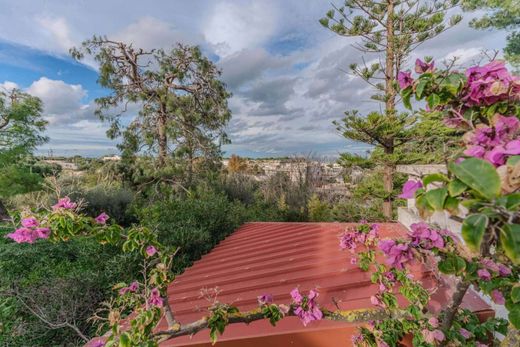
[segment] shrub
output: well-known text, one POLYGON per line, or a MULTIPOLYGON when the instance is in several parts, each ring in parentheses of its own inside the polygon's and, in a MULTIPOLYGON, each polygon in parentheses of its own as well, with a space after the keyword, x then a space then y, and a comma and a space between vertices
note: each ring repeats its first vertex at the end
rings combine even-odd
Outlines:
POLYGON ((78 345, 81 341, 76 333, 69 328, 53 329, 30 313, 20 300, 15 298, 14 293, 35 310, 42 313, 52 323, 73 322, 87 336, 94 336, 97 326, 88 320, 103 301, 109 298, 112 293, 111 284, 131 279, 138 273, 137 260, 127 255, 123 255, 115 247, 101 246, 96 240, 85 238, 76 238, 67 242, 57 244, 43 239, 34 244, 16 244, 4 238, 9 228, 0 229, 0 307, 0 346, 52 346, 58 344, 64 346, 78 345))

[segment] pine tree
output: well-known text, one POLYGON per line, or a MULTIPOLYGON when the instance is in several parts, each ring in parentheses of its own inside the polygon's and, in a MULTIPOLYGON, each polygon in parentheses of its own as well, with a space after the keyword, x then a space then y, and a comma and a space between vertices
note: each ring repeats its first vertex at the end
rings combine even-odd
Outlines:
POLYGON ((395 154, 395 149, 411 140, 412 135, 408 129, 415 121, 414 117, 407 114, 400 114, 396 107, 399 101, 396 79, 412 51, 421 44, 445 31, 450 27, 460 22, 460 15, 455 15, 446 20, 446 11, 458 5, 459 0, 379 0, 345 0, 342 7, 335 6, 319 21, 323 26, 342 36, 360 38, 354 47, 371 59, 379 59, 380 63, 374 63, 369 66, 365 63, 361 66, 354 64, 350 65, 351 71, 373 87, 377 91, 371 98, 384 104, 384 112, 372 112, 367 115, 362 115, 356 110, 347 111, 345 118, 335 124, 345 137, 381 148, 385 155, 382 163, 384 167, 383 180, 385 190, 387 194, 383 206, 383 212, 387 219, 392 218, 393 169, 400 159, 395 154))
MULTIPOLYGON (((487 14, 480 18, 473 19, 469 24, 476 29, 484 29, 493 28, 510 30, 515 29, 520 27, 520 1, 516 0, 463 0, 462 6, 465 11, 473 11, 481 9, 488 11, 487 14)), ((520 32, 514 31, 508 35, 506 47, 504 49, 506 59, 516 68, 520 69, 520 32)))

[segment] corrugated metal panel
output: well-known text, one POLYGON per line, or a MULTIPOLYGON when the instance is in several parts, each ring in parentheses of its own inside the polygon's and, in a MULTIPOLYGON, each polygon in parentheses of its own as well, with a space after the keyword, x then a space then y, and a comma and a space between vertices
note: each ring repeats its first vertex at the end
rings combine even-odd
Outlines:
MULTIPOLYGON (((370 283, 370 275, 349 262, 349 254, 340 250, 338 238, 352 224, 334 223, 248 223, 241 227, 176 279, 168 291, 170 303, 178 322, 189 323, 207 314, 206 308, 211 304, 201 296, 201 290, 219 288, 218 301, 225 303, 232 303, 244 311, 257 307, 257 296, 268 293, 273 295, 276 303, 290 303, 290 291, 297 286, 306 293, 309 289, 318 288, 320 295, 318 302, 324 307, 333 310, 335 301, 342 310, 372 307, 369 299, 378 289, 370 283)), ((281 321, 275 328, 265 321, 252 322, 249 326, 240 323, 228 326, 218 345, 227 347, 244 346, 350 346, 355 327, 346 323, 326 321, 313 322, 305 328, 296 317, 290 317, 281 321)), ((421 264, 414 264, 411 269, 416 279, 420 279, 429 287, 438 287, 432 306, 437 309, 449 301, 449 294, 444 286, 434 279, 432 273, 421 264)), ((190 337, 183 337, 165 342, 161 346, 209 346, 209 334, 207 330, 190 337)), ((466 306, 485 315, 493 314, 488 306, 472 292, 465 297, 466 306)), ((397 237, 406 235, 406 229, 398 223, 381 224, 380 237, 397 237)), ((161 322, 160 330, 166 328, 166 322, 161 322)))

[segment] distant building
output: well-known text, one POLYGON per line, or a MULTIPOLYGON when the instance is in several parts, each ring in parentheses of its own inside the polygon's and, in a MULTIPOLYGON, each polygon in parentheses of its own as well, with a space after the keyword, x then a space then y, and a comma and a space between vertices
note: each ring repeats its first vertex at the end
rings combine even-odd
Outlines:
POLYGON ((122 158, 118 155, 115 155, 111 156, 105 156, 100 159, 105 162, 108 161, 120 161, 121 159, 122 158))

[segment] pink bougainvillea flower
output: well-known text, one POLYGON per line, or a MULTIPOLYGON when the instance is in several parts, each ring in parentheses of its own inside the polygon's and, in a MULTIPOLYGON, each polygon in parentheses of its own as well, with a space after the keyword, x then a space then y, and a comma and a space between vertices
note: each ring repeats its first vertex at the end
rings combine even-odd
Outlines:
POLYGON ((119 291, 119 294, 122 295, 123 295, 129 292, 136 293, 139 288, 139 284, 137 281, 133 281, 128 287, 121 288, 119 291))
POLYGON ((152 256, 156 254, 157 250, 153 245, 151 245, 147 247, 145 251, 147 255, 151 257, 152 256))
POLYGON ((103 340, 99 340, 99 339, 97 340, 92 342, 91 347, 103 347, 105 346, 105 342, 103 340))
POLYGON ((511 116, 507 117, 500 115, 496 115, 493 120, 494 122, 495 131, 498 137, 502 138, 514 135, 518 131, 520 127, 520 122, 516 116, 511 116))
POLYGON ((429 318, 428 322, 433 328, 437 328, 439 326, 439 322, 437 318, 436 317, 432 317, 430 318, 429 318))
POLYGON ((356 265, 358 262, 357 258, 354 257, 350 259, 350 263, 353 265, 356 265))
POLYGON ((488 270, 484 269, 479 269, 477 272, 479 278, 485 281, 489 281, 491 279, 491 275, 488 270))
POLYGON ((468 156, 478 158, 483 158, 486 152, 485 148, 481 146, 477 145, 472 145, 474 146, 469 146, 463 153, 468 156))
POLYGON ((149 300, 148 298, 148 303, 153 306, 162 307, 163 305, 163 299, 161 298, 159 290, 156 288, 155 288, 151 290, 149 300))
POLYGON ((459 330, 460 336, 461 334, 464 338, 469 339, 471 336, 471 332, 470 332, 464 328, 460 328, 459 330))
POLYGON ((11 239, 15 241, 17 243, 34 243, 34 242, 38 237, 38 235, 31 229, 23 227, 16 230, 12 233, 7 234, 6 237, 11 239))
POLYGON ((271 304, 273 303, 273 296, 270 294, 264 294, 262 295, 257 297, 258 302, 260 305, 271 304))
POLYGON ((107 221, 110 217, 104 212, 103 212, 95 218, 95 222, 98 224, 102 225, 106 224, 107 221))
POLYGON ((398 243, 395 240, 389 239, 379 241, 378 248, 384 252, 386 256, 386 262, 390 265, 395 267, 398 269, 403 269, 405 264, 413 259, 413 255, 412 251, 409 247, 408 244, 398 243))
POLYGON ((279 310, 284 314, 286 314, 290 311, 290 307, 284 304, 279 304, 281 305, 278 305, 279 310))
POLYGON ((33 217, 29 217, 29 218, 22 219, 21 222, 22 226, 28 228, 33 228, 39 226, 39 223, 37 219, 33 217))
POLYGON ((295 305, 294 314, 299 317, 302 322, 305 326, 313 321, 320 320, 323 318, 323 313, 319 308, 316 300, 318 296, 318 292, 314 290, 310 290, 307 297, 302 296, 297 287, 291 291, 291 296, 293 299, 293 304, 295 305))
POLYGON ((344 250, 350 250, 350 251, 354 250, 357 246, 357 233, 355 232, 345 232, 340 239, 340 248, 344 250))
POLYGON ((493 261, 492 259, 488 258, 482 258, 484 259, 480 260, 480 264, 484 266, 487 270, 497 273, 499 272, 499 268, 498 264, 493 261))
POLYGON ((503 264, 498 264, 499 272, 500 276, 505 277, 510 276, 512 272, 510 268, 503 264))
POLYGON ((415 194, 415 192, 419 189, 423 187, 422 182, 413 180, 408 180, 403 186, 403 188, 402 193, 397 197, 405 199, 410 199, 414 198, 415 194))
POLYGON ((69 197, 66 197, 59 199, 57 203, 56 204, 52 206, 53 210, 64 209, 75 209, 77 206, 77 204, 71 201, 69 197))
POLYGON ((425 341, 431 344, 432 344, 436 341, 442 342, 445 338, 444 334, 441 330, 437 329, 433 331, 427 330, 429 329, 424 329, 422 332, 425 341))
POLYGON ((37 228, 33 231, 35 232, 37 237, 39 238, 43 238, 44 239, 49 238, 51 231, 49 228, 37 228))
POLYGON ((491 292, 491 296, 493 300, 496 304, 503 305, 505 304, 505 299, 501 291, 495 289, 491 292))
POLYGON ((405 89, 413 84, 413 79, 411 76, 411 72, 409 71, 405 71, 407 72, 400 71, 398 74, 398 78, 397 78, 399 86, 401 89, 405 89))
POLYGON ((415 72, 419 74, 426 73, 430 73, 434 71, 434 61, 432 61, 429 63, 425 62, 420 59, 417 59, 415 63, 415 72))
POLYGON ((444 248, 444 240, 440 231, 432 228, 426 223, 422 222, 409 225, 412 231, 409 235, 412 240, 412 246, 419 246, 425 249, 429 250, 433 248, 437 248, 441 249, 444 248))

